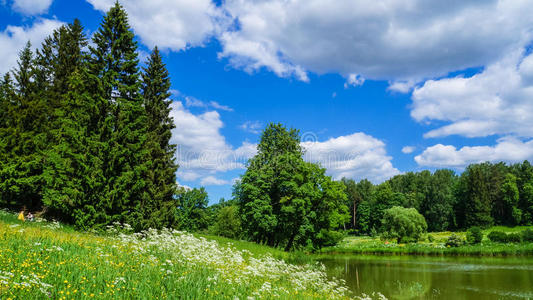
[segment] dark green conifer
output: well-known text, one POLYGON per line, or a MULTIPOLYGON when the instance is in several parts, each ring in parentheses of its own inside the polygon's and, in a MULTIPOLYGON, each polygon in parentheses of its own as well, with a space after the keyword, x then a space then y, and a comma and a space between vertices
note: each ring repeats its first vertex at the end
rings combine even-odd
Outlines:
POLYGON ((149 151, 149 160, 151 164, 148 173, 147 181, 149 200, 143 207, 143 212, 145 220, 144 227, 152 227, 156 228, 170 225, 174 222, 175 208, 176 178, 175 174, 178 168, 174 158, 176 146, 170 144, 171 130, 175 127, 173 120, 170 116, 170 80, 168 72, 157 47, 155 47, 148 61, 142 77, 142 93, 147 116, 147 147, 149 151))
POLYGON ((11 158, 7 163, 3 172, 7 182, 3 183, 5 190, 9 195, 7 201, 13 205, 21 207, 25 206, 29 209, 37 209, 41 207, 42 179, 42 168, 43 162, 42 149, 47 145, 41 121, 47 116, 43 114, 43 103, 36 94, 35 62, 29 41, 20 54, 17 68, 13 70, 14 88, 12 107, 10 111, 12 123, 12 130, 9 138, 12 142, 10 146, 11 158))
POLYGON ((86 228, 93 227, 100 218, 98 210, 100 201, 99 188, 104 181, 99 156, 99 133, 93 125, 98 115, 97 104, 91 96, 88 86, 89 78, 87 67, 87 54, 82 50, 87 46, 87 41, 83 33, 83 28, 77 19, 72 24, 62 27, 54 32, 51 45, 53 56, 53 82, 49 96, 58 98, 54 101, 56 106, 54 110, 50 132, 53 137, 54 144, 46 153, 47 160, 44 172, 45 185, 43 195, 43 201, 48 210, 47 214, 76 224, 79 228, 86 228))
POLYGON ((99 78, 99 83, 96 87, 94 97, 100 98, 100 113, 102 117, 99 121, 100 141, 104 147, 100 150, 102 162, 103 174, 106 181, 103 186, 102 195, 102 208, 106 213, 106 222, 123 222, 128 223, 138 230, 142 227, 142 206, 148 199, 146 175, 149 163, 148 152, 145 146, 146 140, 146 114, 140 94, 140 85, 137 52, 137 45, 128 22, 127 13, 117 1, 106 15, 99 29, 93 37, 94 47, 90 47, 92 54, 90 70, 95 77, 99 78))

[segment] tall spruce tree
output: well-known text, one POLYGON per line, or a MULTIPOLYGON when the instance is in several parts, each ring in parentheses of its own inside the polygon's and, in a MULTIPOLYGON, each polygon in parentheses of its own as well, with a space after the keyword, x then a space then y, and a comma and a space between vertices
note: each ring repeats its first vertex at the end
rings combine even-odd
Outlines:
POLYGON ((35 60, 29 41, 20 53, 17 68, 12 71, 14 79, 14 90, 12 108, 9 112, 13 121, 11 134, 8 138, 12 141, 9 149, 11 158, 6 164, 2 173, 5 180, 3 184, 7 193, 8 201, 13 206, 26 207, 30 209, 39 209, 42 205, 42 172, 43 160, 42 149, 47 146, 45 130, 42 123, 47 118, 42 105, 46 103, 36 95, 35 60))
POLYGON ((100 212, 98 210, 99 196, 96 192, 99 184, 103 180, 98 152, 98 133, 95 128, 90 126, 97 115, 96 103, 90 94, 88 86, 89 78, 87 68, 87 55, 83 50, 87 43, 80 21, 76 20, 71 24, 60 28, 44 43, 49 45, 50 61, 53 66, 53 79, 49 95, 54 98, 54 112, 51 119, 52 124, 50 130, 54 144, 46 153, 47 161, 45 165, 44 175, 45 183, 43 195, 43 203, 49 209, 48 214, 76 224, 79 228, 88 228, 94 226, 100 212))
POLYGON ((144 219, 143 227, 150 227, 157 228, 170 225, 175 223, 176 208, 174 196, 177 189, 175 174, 178 168, 174 158, 176 146, 170 144, 171 130, 175 127, 172 118, 169 114, 171 110, 169 97, 170 81, 169 75, 165 65, 162 61, 159 49, 155 47, 148 60, 142 76, 142 93, 145 109, 147 113, 147 146, 149 153, 149 160, 151 164, 148 173, 147 181, 148 201, 144 203, 142 208, 144 219))
POLYGON ((147 190, 148 185, 146 179, 150 161, 146 146, 146 113, 140 93, 140 86, 137 49, 137 45, 128 22, 127 14, 121 5, 117 2, 106 14, 100 28, 93 36, 93 42, 95 46, 90 48, 92 55, 90 70, 99 80, 99 84, 93 89, 94 97, 100 98, 100 112, 102 117, 98 125, 100 132, 100 141, 103 146, 100 152, 102 161, 103 175, 106 181, 101 190, 101 208, 105 213, 105 219, 97 221, 101 223, 118 222, 130 223, 136 229, 142 229, 142 208, 149 198, 147 190))
POLYGON ((13 151, 17 142, 15 138, 15 119, 12 117, 15 109, 15 93, 12 79, 9 73, 6 73, 3 78, 0 84, 0 206, 5 207, 14 207, 17 203, 16 193, 12 188, 14 166, 13 155, 13 151))

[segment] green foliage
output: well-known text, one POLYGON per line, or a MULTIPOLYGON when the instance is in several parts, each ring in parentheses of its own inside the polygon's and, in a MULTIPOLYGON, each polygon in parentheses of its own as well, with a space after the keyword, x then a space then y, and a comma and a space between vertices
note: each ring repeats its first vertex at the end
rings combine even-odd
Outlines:
POLYGON ((508 237, 508 236, 505 232, 497 231, 491 231, 487 236, 492 242, 501 243, 505 243, 509 242, 508 237))
POLYGON ((514 226, 518 225, 520 223, 522 215, 521 210, 517 206, 519 199, 519 191, 517 185, 517 179, 515 175, 509 173, 505 175, 505 179, 501 187, 502 199, 500 207, 495 206, 495 208, 499 209, 500 219, 505 220, 507 225, 514 226))
POLYGON ((467 230, 466 239, 469 244, 480 244, 483 238, 483 233, 480 227, 475 226, 473 227, 472 227, 467 230))
POLYGON ((363 199, 358 190, 357 184, 353 179, 342 178, 341 182, 345 185, 345 192, 347 199, 346 206, 348 207, 351 216, 350 221, 350 227, 355 229, 357 225, 358 209, 359 206, 363 200, 363 199))
MULTIPOLYGON (((519 256, 528 255, 533 255, 533 243, 525 241, 522 237, 522 243, 495 243, 491 242, 480 244, 470 244, 465 242, 463 233, 459 232, 455 233, 451 232, 434 232, 428 235, 428 242, 420 240, 416 243, 403 244, 391 243, 375 237, 361 236, 347 236, 341 242, 334 246, 330 247, 326 247, 321 250, 322 253, 332 253, 333 255, 341 253, 352 254, 390 254, 403 255, 407 254, 412 255, 450 255, 455 256, 459 255, 478 256, 510 256, 515 255, 519 256), (451 235, 455 235, 456 245, 462 245, 457 247, 449 247, 443 246, 451 235)), ((497 230, 509 233, 519 233, 523 236, 524 229, 521 227, 511 227, 495 226, 491 231, 497 230)))
POLYGON ((507 238, 508 242, 513 243, 521 243, 522 241, 522 235, 519 233, 509 233, 508 235, 507 233, 507 238))
POLYGON ((329 246, 333 246, 340 242, 344 237, 345 236, 342 232, 322 229, 317 236, 318 243, 322 246, 325 247, 329 246))
POLYGON ((507 233, 500 231, 493 231, 488 234, 488 238, 493 242, 500 243, 520 243, 522 240, 522 234, 515 232, 507 233))
POLYGON ((459 199, 463 200, 458 202, 464 206, 461 209, 462 221, 462 225, 466 227, 475 226, 479 226, 486 227, 492 225, 494 221, 491 214, 491 175, 490 164, 484 163, 485 164, 469 165, 460 178, 459 199))
POLYGON ((332 235, 329 231, 335 230, 344 224, 349 217, 346 205, 346 196, 342 183, 336 182, 329 177, 325 175, 325 170, 317 165, 303 161, 298 130, 293 129, 287 130, 282 124, 270 124, 263 132, 258 148, 258 153, 249 162, 248 169, 239 182, 235 187, 235 195, 239 202, 239 210, 242 222, 244 236, 253 241, 276 247, 283 247, 287 250, 300 247, 321 247, 324 243, 329 241, 332 235))
POLYGON ((428 224, 428 229, 432 231, 442 231, 448 229, 454 225, 454 213, 453 208, 455 204, 454 187, 457 177, 453 171, 444 169, 435 171, 432 175, 428 175, 428 186, 424 194, 424 197, 420 204, 421 208, 421 212, 425 217, 428 224))
POLYGON ((515 164, 510 167, 512 174, 516 176, 516 184, 518 188, 518 192, 519 196, 517 205, 513 209, 514 219, 520 219, 520 224, 525 225, 533 225, 533 166, 527 161, 522 162, 524 163, 515 164))
MULTIPOLYGON (((381 184, 373 187, 371 193, 364 195, 357 190, 351 194, 360 196, 355 227, 360 234, 368 234, 373 226, 379 223, 384 210, 393 205, 416 208, 425 218, 430 231, 456 230, 476 226, 485 227, 495 224, 514 226, 520 224, 533 224, 531 220, 533 208, 533 167, 526 160, 522 163, 509 166, 503 163, 491 164, 493 163, 471 164, 460 177, 456 176, 452 170, 437 170, 433 173, 426 171, 416 173, 410 172, 396 176, 381 184)), ((344 179, 346 186, 353 190, 353 185, 348 179, 344 179)))
POLYGON ((215 237, 197 237, 188 233, 165 230, 157 231, 145 231, 138 235, 105 236, 66 230, 60 223, 34 222, 17 223, 16 216, 10 216, 8 222, 0 210, 0 270, 2 278, 0 283, 2 299, 151 299, 156 298, 179 299, 245 299, 253 297, 261 299, 272 299, 275 293, 279 299, 348 299, 351 295, 346 292, 345 284, 339 281, 331 281, 325 272, 312 265, 290 265, 285 261, 309 262, 309 256, 301 253, 293 255, 271 248, 255 244, 215 237), (260 290, 265 286, 269 288, 260 290))
POLYGON ((356 229, 359 234, 370 234, 371 229, 370 224, 371 206, 369 201, 363 201, 358 207, 357 212, 356 225, 356 229))
POLYGON ((397 238, 398 243, 407 242, 416 242, 427 230, 427 224, 423 216, 414 208, 405 208, 396 206, 384 211, 382 222, 382 229, 386 238, 397 238))
POLYGON ((113 222, 129 223, 137 230, 150 227, 158 228, 175 225, 175 179, 174 146, 170 145, 170 132, 173 122, 169 117, 168 98, 169 78, 156 49, 147 64, 141 85, 137 54, 137 46, 124 9, 117 2, 104 17, 101 26, 93 36, 93 46, 86 52, 88 43, 79 20, 54 30, 34 54, 29 43, 20 54, 17 68, 11 72, 13 77, 6 75, 0 85, 0 194, 0 206, 18 209, 24 207, 32 211, 44 211, 48 216, 72 223, 81 228, 101 228, 113 222))
POLYGON ((170 78, 157 47, 155 47, 147 63, 142 76, 142 97, 148 120, 147 125, 147 140, 145 146, 148 150, 149 163, 146 181, 146 189, 147 195, 142 207, 144 219, 143 228, 160 228, 174 223, 175 213, 174 209, 175 203, 174 197, 177 188, 176 181, 176 173, 178 168, 174 158, 177 146, 170 144, 171 131, 175 126, 173 120, 170 116, 170 78))
POLYGON ((377 237, 379 235, 378 232, 375 227, 372 227, 371 231, 370 229, 370 234, 368 234, 372 237, 377 237))
POLYGON ((212 230, 214 234, 230 238, 238 238, 241 232, 241 222, 240 218, 238 214, 238 206, 233 205, 220 208, 216 217, 216 221, 214 225, 212 230))
POLYGON ((45 43, 39 60, 43 65, 40 69, 47 70, 45 63, 50 61, 53 66, 52 72, 56 74, 54 82, 50 84, 48 97, 56 101, 54 111, 51 115, 50 133, 54 142, 46 152, 46 163, 42 174, 45 181, 43 188, 43 203, 47 210, 47 215, 67 221, 73 222, 81 228, 88 228, 95 224, 89 220, 93 215, 88 208, 99 201, 94 194, 96 187, 96 180, 100 179, 98 159, 93 156, 98 147, 94 129, 88 127, 95 115, 96 108, 86 84, 88 77, 86 65, 86 56, 82 49, 88 44, 83 34, 83 29, 77 20, 72 24, 59 28, 45 43))
POLYGON ((209 225, 208 215, 206 210, 208 203, 208 195, 204 188, 187 189, 183 188, 178 192, 177 198, 176 227, 181 230, 196 231, 206 230, 209 225))
POLYGON ((527 229, 526 229, 521 232, 522 236, 522 241, 527 242, 533 242, 533 230, 529 228, 527 229))
POLYGON ((101 26, 92 38, 94 47, 90 47, 92 55, 90 69, 92 75, 98 78, 100 87, 95 97, 100 96, 100 110, 102 117, 98 126, 100 132, 99 137, 103 144, 101 155, 103 175, 104 181, 100 197, 106 202, 99 209, 105 212, 105 221, 127 223, 139 230, 143 228, 143 209, 150 200, 148 190, 150 186, 147 180, 151 160, 146 146, 147 134, 147 117, 140 91, 141 84, 138 63, 137 45, 128 22, 127 13, 117 1, 105 15, 101 26))
POLYGON ((500 231, 495 230, 489 233, 488 237, 492 242, 501 243, 518 243, 522 242, 522 238, 524 237, 524 233, 515 232, 507 233, 500 231))
POLYGON ((465 243, 464 239, 463 239, 459 236, 455 234, 451 234, 453 235, 450 235, 445 244, 448 247, 458 247, 464 245, 465 243))
POLYGON ((7 116, 4 124, 5 128, 1 132, 2 168, 0 172, 1 201, 5 207, 20 209, 25 206, 29 209, 34 209, 42 206, 42 199, 43 167, 44 159, 42 152, 49 147, 46 137, 49 123, 45 100, 37 95, 37 90, 38 83, 36 73, 35 56, 31 49, 31 44, 28 42, 25 48, 20 52, 17 67, 12 71, 13 81, 10 76, 5 76, 2 88, 3 106, 7 108, 7 116))

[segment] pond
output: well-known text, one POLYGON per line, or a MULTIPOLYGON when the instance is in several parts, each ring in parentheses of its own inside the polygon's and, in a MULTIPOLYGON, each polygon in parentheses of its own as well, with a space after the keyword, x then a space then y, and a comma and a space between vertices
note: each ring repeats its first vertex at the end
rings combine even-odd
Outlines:
POLYGON ((344 279, 349 288, 357 295, 364 293, 380 292, 389 299, 533 299, 533 258, 510 257, 506 258, 462 257, 425 257, 403 256, 353 256, 331 255, 319 260, 326 266, 329 275, 344 279))

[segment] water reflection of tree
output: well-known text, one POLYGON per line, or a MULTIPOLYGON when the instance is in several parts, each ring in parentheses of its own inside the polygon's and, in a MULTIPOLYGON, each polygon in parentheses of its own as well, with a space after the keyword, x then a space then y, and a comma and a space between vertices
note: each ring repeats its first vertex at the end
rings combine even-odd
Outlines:
POLYGON ((390 299, 423 299, 430 298, 434 292, 431 292, 431 272, 426 272, 426 266, 422 265, 417 265, 417 270, 413 272, 409 272, 409 277, 406 279, 406 268, 410 267, 397 262, 391 263, 381 260, 376 261, 371 259, 367 260, 364 259, 355 261, 347 259, 341 264, 337 261, 331 264, 329 270, 329 274, 338 278, 345 278, 347 284, 355 293, 362 293, 381 292, 390 299))

